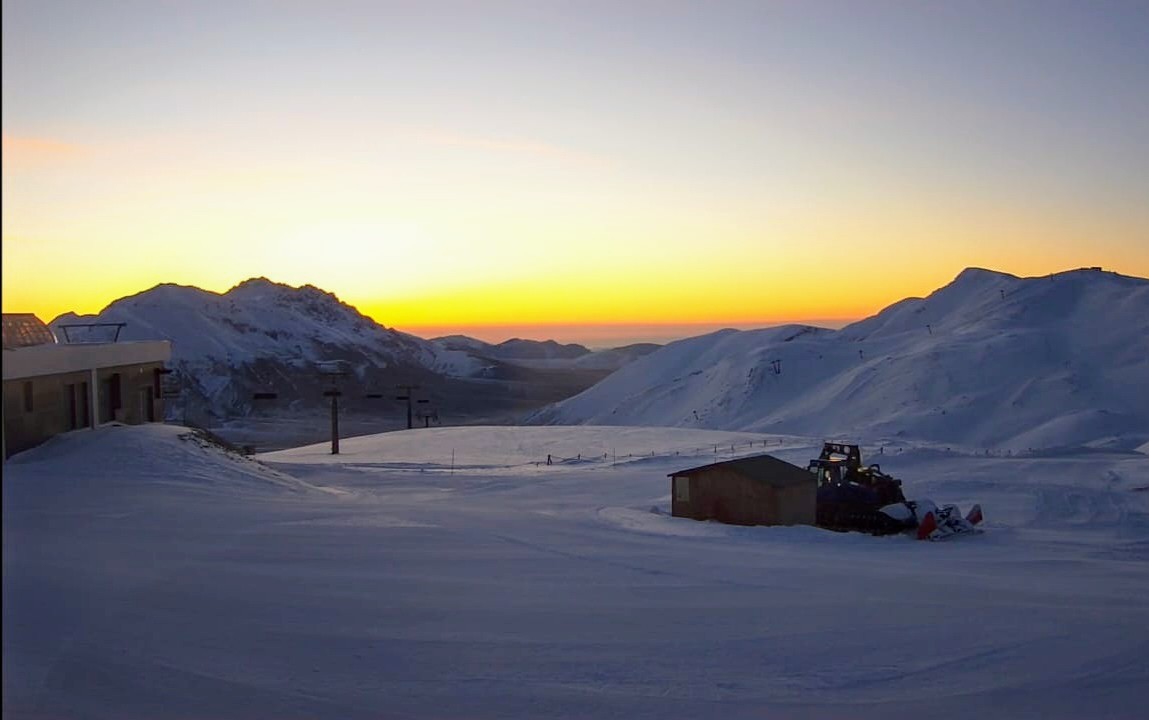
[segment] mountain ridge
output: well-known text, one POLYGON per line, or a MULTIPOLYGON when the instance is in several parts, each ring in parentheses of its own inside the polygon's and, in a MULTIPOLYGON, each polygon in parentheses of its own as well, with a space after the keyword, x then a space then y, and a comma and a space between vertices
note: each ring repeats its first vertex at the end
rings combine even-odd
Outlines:
POLYGON ((678 341, 632 363, 588 390, 535 413, 528 422, 547 424, 650 424, 713 429, 872 437, 901 436, 972 446, 1018 448, 1092 444, 1123 448, 1135 447, 1149 437, 1149 355, 1149 280, 1085 268, 1028 279, 972 267, 924 298, 908 298, 839 330, 794 327, 746 331, 730 330, 678 341))
POLYGON ((246 279, 222 293, 167 282, 111 302, 97 315, 60 314, 49 323, 60 339, 79 342, 112 339, 106 328, 72 328, 62 333, 60 325, 89 322, 123 322, 119 341, 168 339, 172 344, 173 383, 181 393, 169 403, 169 417, 208 427, 221 419, 248 415, 258 410, 254 395, 276 394, 278 411, 321 408, 326 401, 321 394, 329 379, 320 377, 319 366, 336 360, 350 371, 344 405, 352 411, 379 414, 380 405, 365 402, 366 394, 383 395, 383 389, 403 385, 419 385, 428 403, 422 407, 437 418, 439 408, 453 408, 467 417, 494 412, 499 418, 518 407, 522 412, 583 389, 631 358, 620 355, 583 368, 561 357, 565 354, 582 358, 588 351, 580 346, 563 346, 553 342, 518 341, 507 355, 557 355, 558 367, 536 366, 512 357, 489 357, 477 351, 444 346, 380 324, 334 294, 309 284, 296 287, 260 277, 246 279))

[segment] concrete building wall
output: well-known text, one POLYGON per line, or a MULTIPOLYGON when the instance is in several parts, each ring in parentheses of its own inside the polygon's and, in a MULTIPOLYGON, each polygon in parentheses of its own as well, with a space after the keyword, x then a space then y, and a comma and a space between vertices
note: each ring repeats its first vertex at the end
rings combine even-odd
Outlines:
POLYGON ((163 419, 162 399, 156 396, 156 371, 163 368, 163 362, 101 368, 95 371, 96 387, 96 405, 92 406, 92 371, 82 371, 4 380, 3 385, 3 424, 5 457, 40 444, 56 434, 90 426, 94 417, 96 424, 115 421, 131 425, 163 419))

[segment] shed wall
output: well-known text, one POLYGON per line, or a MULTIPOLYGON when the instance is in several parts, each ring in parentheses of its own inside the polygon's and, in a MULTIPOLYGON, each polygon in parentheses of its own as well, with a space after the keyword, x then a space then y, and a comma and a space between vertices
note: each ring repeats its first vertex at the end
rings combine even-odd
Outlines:
POLYGON ((774 489, 778 498, 777 506, 778 510, 777 520, 780 525, 815 525, 816 519, 817 485, 812 475, 809 483, 774 489))
POLYGON ((700 520, 717 520, 721 522, 740 525, 779 525, 814 524, 816 505, 816 483, 812 475, 809 483, 780 487, 776 487, 763 480, 749 478, 725 468, 716 468, 688 476, 671 477, 672 515, 700 520), (689 483, 689 500, 681 500, 674 484, 682 479, 689 483))
POLYGON ((767 484, 749 479, 725 469, 717 468, 687 478, 689 485, 689 501, 684 502, 675 497, 672 506, 672 515, 703 520, 712 519, 727 523, 743 525, 773 524, 773 511, 774 501, 772 489, 767 484))

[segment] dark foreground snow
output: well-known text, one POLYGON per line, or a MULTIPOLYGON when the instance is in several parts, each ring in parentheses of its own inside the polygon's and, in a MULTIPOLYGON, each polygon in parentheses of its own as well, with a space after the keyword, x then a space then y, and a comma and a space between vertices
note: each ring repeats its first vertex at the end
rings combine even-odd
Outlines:
MULTIPOLYGON (((942 543, 836 534, 809 528, 740 528, 669 518, 667 472, 711 460, 672 452, 739 440, 729 433, 629 428, 470 428, 396 433, 353 443, 336 464, 318 448, 274 454, 274 469, 204 447, 179 428, 155 426, 74 433, 8 462, 4 471, 3 662, 4 718, 410 718, 603 717, 632 718, 1139 718, 1149 702, 1149 490, 1149 456, 1099 453, 1023 459, 958 456, 909 446, 883 456, 883 468, 903 478, 910 494, 945 502, 981 502, 989 518, 985 535, 942 543), (584 462, 534 465, 578 447, 584 462)), ((821 441, 790 439, 768 450, 802 463, 821 441)))

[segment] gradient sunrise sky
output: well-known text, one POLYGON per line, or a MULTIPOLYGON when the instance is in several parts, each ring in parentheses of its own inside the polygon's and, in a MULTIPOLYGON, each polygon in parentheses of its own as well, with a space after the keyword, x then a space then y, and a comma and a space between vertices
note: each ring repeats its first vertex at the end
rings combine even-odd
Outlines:
POLYGON ((50 318, 66 310, 94 313, 113 300, 166 281, 223 291, 252 275, 328 289, 388 326, 427 335, 461 332, 496 340, 518 333, 578 340, 615 323, 622 328, 739 326, 861 317, 905 296, 926 294, 971 265, 1031 276, 1086 265, 1149 277, 1149 3, 1136 1, 834 2, 609 2, 89 1, 3 1, 3 310, 50 318))

